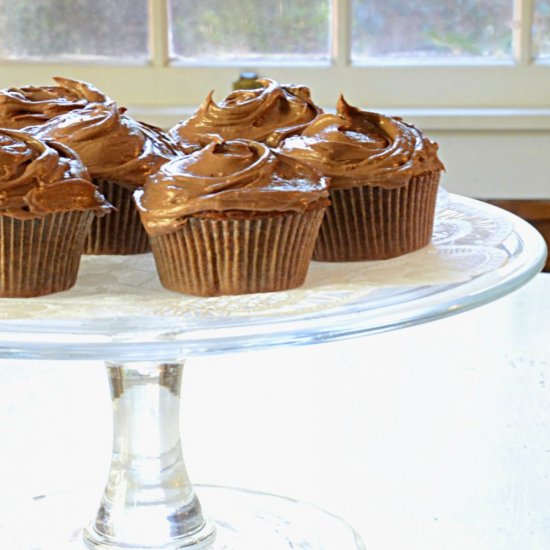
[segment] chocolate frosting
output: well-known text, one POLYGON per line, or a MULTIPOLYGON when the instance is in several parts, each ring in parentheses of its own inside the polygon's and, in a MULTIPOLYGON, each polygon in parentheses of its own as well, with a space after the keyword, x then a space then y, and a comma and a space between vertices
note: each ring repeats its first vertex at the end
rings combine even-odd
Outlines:
POLYGON ((322 114, 298 136, 290 137, 282 143, 280 151, 315 168, 321 173, 329 177, 332 188, 348 188, 365 185, 379 186, 390 189, 399 187, 406 184, 414 177, 424 173, 443 170, 444 167, 437 155, 438 145, 422 135, 421 131, 397 118, 360 110, 347 104, 343 97, 340 97, 337 106, 337 114, 322 114))
POLYGON ((304 86, 281 85, 270 79, 258 80, 262 88, 247 90, 235 90, 217 104, 213 101, 213 91, 209 94, 197 111, 189 118, 175 125, 170 131, 171 135, 182 142, 203 144, 213 134, 221 136, 224 140, 247 139, 263 142, 272 147, 276 146, 287 136, 298 133, 323 111, 312 102, 309 89, 304 86))
POLYGON ((31 126, 42 124, 53 118, 77 109, 81 109, 91 102, 111 105, 115 102, 92 85, 84 82, 60 77, 53 77, 58 86, 45 86, 39 87, 35 86, 15 87, 0 90, 0 127, 15 129, 21 129, 31 126))
POLYGON ((64 145, 51 141, 45 142, 34 138, 26 133, 14 130, 0 129, 0 215, 8 216, 23 220, 45 216, 51 213, 63 212, 75 210, 93 210, 98 214, 108 213, 112 208, 91 182, 87 170, 74 152, 64 145))
POLYGON ((266 145, 248 140, 235 140, 221 143, 213 142, 191 155, 171 161, 150 177, 143 189, 135 192, 134 197, 144 225, 149 234, 158 235, 176 231, 190 215, 212 211, 219 212, 235 211, 270 212, 305 211, 312 203, 328 197, 326 180, 318 175, 315 171, 281 154, 273 153, 266 145))
POLYGON ((40 126, 31 127, 26 130, 39 138, 50 138, 65 144, 75 150, 84 162, 93 178, 109 180, 133 190, 143 185, 148 175, 156 171, 162 165, 176 156, 178 148, 166 134, 160 129, 135 120, 128 116, 113 103, 90 103, 85 107, 59 116, 40 126))

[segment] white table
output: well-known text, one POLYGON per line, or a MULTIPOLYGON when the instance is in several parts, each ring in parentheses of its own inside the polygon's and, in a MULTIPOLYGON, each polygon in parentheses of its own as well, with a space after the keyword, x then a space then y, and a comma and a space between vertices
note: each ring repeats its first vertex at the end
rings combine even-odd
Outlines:
MULTIPOLYGON (((358 530, 369 550, 548 550, 550 539, 550 274, 540 274, 524 288, 494 303, 457 316, 408 329, 329 344, 191 359, 187 364, 183 389, 183 437, 188 471, 194 481, 251 488, 312 502, 346 519, 358 530)), ((24 496, 90 487, 101 495, 109 464, 111 442, 109 397, 104 369, 100 362, 28 362, 4 361, 0 367, 0 481, 4 502, 24 496), (76 392, 78 385, 85 385, 86 392, 76 392)))

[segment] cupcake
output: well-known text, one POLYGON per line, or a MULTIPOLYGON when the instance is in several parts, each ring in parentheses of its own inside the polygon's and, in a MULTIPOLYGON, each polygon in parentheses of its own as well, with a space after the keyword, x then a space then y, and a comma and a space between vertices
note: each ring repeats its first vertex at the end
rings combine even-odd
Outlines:
POLYGON ((281 85, 270 79, 259 79, 260 88, 249 90, 235 90, 217 104, 213 101, 213 91, 209 94, 197 111, 189 118, 175 125, 170 131, 171 136, 177 141, 183 144, 204 144, 213 135, 217 135, 227 141, 237 139, 248 139, 265 143, 271 147, 275 147, 286 137, 298 133, 323 111, 312 102, 309 89, 305 86, 281 85))
POLYGON ((60 77, 54 77, 57 86, 35 86, 13 87, 0 90, 0 127, 11 129, 21 129, 45 123, 54 117, 62 115, 74 110, 83 108, 90 103, 114 104, 112 100, 92 85, 78 81, 60 77))
POLYGON ((348 105, 341 96, 337 105, 337 114, 322 114, 298 136, 288 138, 281 144, 280 151, 313 168, 330 179, 330 206, 327 211, 320 230, 313 257, 317 261, 350 261, 386 259, 399 256, 425 246, 431 241, 439 176, 444 167, 437 155, 438 145, 422 135, 421 131, 399 119, 361 110, 348 105))
POLYGON ((68 289, 75 283, 86 236, 93 218, 109 212, 112 208, 91 182, 90 176, 76 154, 69 148, 53 141, 40 141, 21 131, 0 129, 0 297, 28 297, 54 293, 68 289))
POLYGON ((143 185, 147 175, 178 154, 185 154, 184 146, 177 146, 161 129, 136 121, 124 113, 126 109, 117 107, 116 102, 92 85, 85 82, 55 76, 56 86, 10 88, 0 91, 0 126, 23 129, 39 138, 53 139, 67 145, 77 152, 87 167, 100 192, 115 206, 116 210, 111 216, 95 219, 85 246, 85 254, 136 254, 150 251, 147 235, 142 228, 132 198, 133 191, 143 185))
POLYGON ((134 195, 142 221, 149 235, 161 283, 168 289, 188 294, 210 296, 276 291, 294 288, 303 284, 328 197, 326 181, 313 170, 283 155, 273 153, 266 145, 248 140, 236 140, 225 142, 213 142, 189 156, 171 161, 150 177, 142 190, 138 190, 134 195))
POLYGON ((70 81, 70 91, 81 90, 80 95, 93 100, 83 107, 71 110, 39 125, 26 127, 26 131, 39 138, 48 138, 65 144, 76 151, 88 169, 99 190, 117 210, 110 217, 95 219, 85 246, 85 254, 136 254, 150 251, 147 235, 142 227, 131 194, 143 185, 148 175, 183 151, 160 129, 135 120, 129 116, 111 100, 86 83, 70 81))

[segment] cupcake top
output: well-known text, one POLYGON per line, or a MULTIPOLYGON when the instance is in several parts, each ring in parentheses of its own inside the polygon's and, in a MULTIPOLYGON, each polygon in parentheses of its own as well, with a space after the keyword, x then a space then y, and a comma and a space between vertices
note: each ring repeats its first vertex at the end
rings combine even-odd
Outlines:
POLYGON ((37 86, 13 87, 0 90, 0 128, 22 129, 31 126, 43 124, 53 118, 83 107, 90 103, 114 104, 113 100, 108 97, 90 84, 83 82, 60 77, 53 77, 58 86, 37 86))
POLYGON ((302 131, 301 135, 287 138, 280 147, 280 151, 315 168, 330 178, 331 188, 348 188, 365 185, 373 185, 391 189, 407 184, 413 177, 426 173, 443 170, 444 167, 437 155, 438 145, 424 136, 417 128, 404 122, 400 119, 361 110, 346 103, 342 95, 338 101, 336 114, 323 114, 302 131))
POLYGON ((30 127, 26 130, 39 138, 50 138, 65 144, 76 151, 88 169, 93 178, 113 181, 131 190, 141 187, 145 182, 147 176, 178 154, 177 147, 161 129, 139 122, 124 114, 124 110, 117 107, 115 103, 90 103, 86 106, 56 117, 41 126, 30 127))
POLYGON ((309 89, 305 86, 281 85, 270 79, 262 79, 260 88, 249 90, 235 90, 217 104, 213 101, 213 91, 209 94, 197 111, 189 118, 175 125, 170 131, 173 137, 185 143, 202 144, 213 134, 221 136, 224 140, 247 139, 263 142, 272 147, 276 146, 287 136, 298 133, 322 112, 311 100, 309 89))
POLYGON ((226 142, 212 142, 202 149, 185 157, 174 160, 166 164, 156 173, 151 176, 142 190, 138 190, 134 195, 143 224, 150 235, 159 235, 175 231, 184 224, 188 216, 200 213, 246 211, 258 213, 295 211, 302 212, 315 202, 328 199, 327 182, 315 171, 283 155, 272 152, 266 145, 248 140, 235 140, 226 142))
POLYGON ((97 190, 96 186, 91 183, 89 174, 78 157, 70 148, 52 141, 45 142, 34 138, 23 132, 14 130, 0 129, 0 215, 13 217, 21 220, 41 217, 54 213, 76 210, 93 210, 99 214, 110 212, 112 207, 97 190))

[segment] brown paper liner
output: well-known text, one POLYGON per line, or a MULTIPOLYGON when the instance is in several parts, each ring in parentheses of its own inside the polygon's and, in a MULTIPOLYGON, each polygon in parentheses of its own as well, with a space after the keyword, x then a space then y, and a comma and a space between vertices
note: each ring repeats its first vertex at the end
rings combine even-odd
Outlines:
POLYGON ((324 208, 298 213, 237 219, 224 219, 192 217, 176 232, 151 238, 151 244, 160 279, 164 287, 178 292, 202 296, 232 295, 285 290, 301 286, 305 280, 324 208))
POLYGON ((145 253, 150 251, 150 247, 148 237, 141 223, 138 212, 133 200, 133 192, 116 183, 103 180, 93 180, 99 190, 105 197, 117 210, 101 217, 96 217, 92 224, 89 236, 85 244, 84 253, 91 255, 123 255, 145 253))
POLYGON ((85 239, 94 216, 93 212, 70 211, 70 212, 51 214, 43 218, 20 220, 6 216, 0 216, 0 297, 31 297, 54 293, 69 289, 75 284, 85 239))
POLYGON ((386 259, 399 256, 426 246, 431 240, 440 172, 432 172, 413 178, 410 183, 400 188, 388 190, 381 187, 367 185, 348 189, 335 189, 330 191, 331 206, 327 208, 320 230, 313 256, 313 260, 332 262, 372 260, 386 259))

